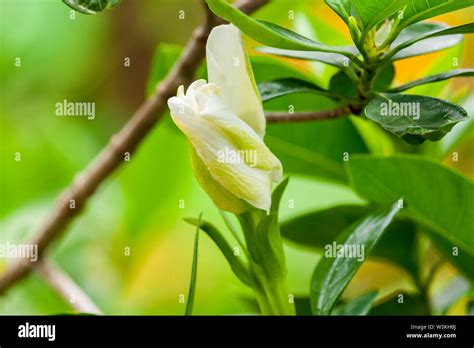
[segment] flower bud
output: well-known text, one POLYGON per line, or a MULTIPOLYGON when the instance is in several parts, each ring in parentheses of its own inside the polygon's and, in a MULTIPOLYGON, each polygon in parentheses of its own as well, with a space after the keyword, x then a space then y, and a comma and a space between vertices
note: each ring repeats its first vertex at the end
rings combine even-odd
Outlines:
POLYGON ((281 164, 264 143, 265 119, 261 102, 248 59, 245 53, 239 30, 231 25, 222 25, 213 29, 208 39, 206 55, 207 59, 209 83, 204 80, 194 81, 185 92, 184 87, 180 86, 176 97, 170 98, 168 102, 173 120, 190 141, 193 170, 200 184, 219 208, 238 214, 245 212, 250 206, 269 211, 271 203, 271 190, 273 181, 277 182, 281 180, 282 172, 281 164))

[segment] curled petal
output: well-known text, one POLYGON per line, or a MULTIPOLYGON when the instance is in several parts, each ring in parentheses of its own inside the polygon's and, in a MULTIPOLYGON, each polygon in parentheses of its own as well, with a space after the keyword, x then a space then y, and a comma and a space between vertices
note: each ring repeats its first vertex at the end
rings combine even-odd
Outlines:
POLYGON ((220 86, 222 89, 221 97, 234 113, 240 117, 243 121, 253 128, 262 139, 265 131, 266 122, 261 101, 250 64, 249 60, 244 49, 240 31, 234 25, 221 25, 216 27, 211 31, 207 43, 206 52, 209 82, 220 86))

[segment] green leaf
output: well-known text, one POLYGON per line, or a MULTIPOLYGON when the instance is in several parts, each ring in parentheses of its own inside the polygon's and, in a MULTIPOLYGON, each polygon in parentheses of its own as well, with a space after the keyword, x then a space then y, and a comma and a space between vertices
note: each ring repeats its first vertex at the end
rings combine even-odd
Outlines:
POLYGON ((393 64, 389 64, 389 65, 384 66, 376 76, 374 80, 374 90, 377 91, 384 91, 390 86, 394 79, 395 75, 395 68, 393 64))
POLYGON ((268 126, 265 141, 275 155, 282 161, 286 172, 296 173, 318 177, 337 182, 346 182, 346 175, 343 168, 343 160, 344 154, 349 147, 352 153, 366 153, 367 149, 365 145, 349 119, 342 118, 340 119, 317 122, 302 123, 272 124, 268 126), (333 136, 338 133, 338 137, 333 136))
POLYGON ((260 20, 256 20, 240 11, 228 3, 224 0, 206 0, 210 9, 217 15, 237 26, 240 30, 251 38, 261 43, 272 47, 296 50, 315 51, 339 53, 353 57, 353 53, 347 50, 343 47, 333 47, 322 44, 305 37, 287 29, 272 23, 260 20))
POLYGON ((421 144, 427 139, 432 141, 436 141, 440 139, 451 130, 453 126, 459 122, 467 119, 467 112, 461 107, 443 100, 424 96, 393 94, 377 94, 375 98, 371 100, 364 110, 365 115, 370 119, 376 122, 385 129, 403 139, 411 144, 421 144))
POLYGON ((211 238, 221 251, 228 262, 235 275, 245 284, 250 286, 252 282, 250 274, 248 270, 248 266, 244 262, 240 260, 238 256, 235 256, 232 249, 219 230, 214 226, 208 222, 204 221, 200 224, 198 219, 192 218, 185 218, 185 221, 197 227, 200 226, 200 228, 211 238))
POLYGON ((335 94, 339 94, 346 97, 357 98, 357 88, 353 81, 343 71, 339 71, 331 77, 329 85, 329 90, 335 94))
MULTIPOLYGON (((268 124, 266 132, 265 141, 272 151, 281 161, 287 173, 297 173, 326 179, 338 182, 346 182, 346 176, 343 165, 344 152, 350 148, 352 153, 368 153, 367 148, 351 121, 347 118, 340 118, 335 120, 301 123, 284 123, 268 124), (333 137, 336 133, 340 137, 333 137)), ((302 94, 292 94, 268 101, 264 105, 265 111, 289 111, 289 105, 296 112, 318 110, 327 110, 335 108, 341 105, 332 100, 318 95, 302 94)), ((295 77, 301 79, 311 78, 279 59, 266 56, 250 57, 256 80, 259 83, 284 77, 295 77)))
POLYGON ((439 0, 417 1, 412 0, 404 12, 403 19, 400 25, 405 26, 446 13, 458 10, 464 8, 469 7, 474 5, 474 0, 439 0))
POLYGON ((269 214, 263 214, 259 222, 255 231, 257 240, 257 246, 261 259, 257 262, 265 265, 264 269, 272 274, 272 278, 278 278, 285 279, 287 272, 284 251, 282 245, 281 236, 278 219, 280 202, 284 192, 289 182, 289 177, 287 177, 281 181, 272 193, 272 201, 269 214))
MULTIPOLYGON (((305 60, 316 61, 323 62, 323 63, 337 67, 341 69, 346 69, 350 61, 344 54, 333 53, 310 51, 292 50, 276 48, 272 47, 262 46, 255 49, 257 52, 261 52, 279 56, 305 60)), ((358 53, 355 48, 349 46, 344 49, 354 51, 354 54, 358 53)))
POLYGON ((297 317, 298 316, 312 316, 310 301, 309 297, 305 296, 303 297, 295 297, 294 300, 295 308, 297 317))
POLYGON ((459 77, 474 76, 474 69, 456 69, 443 73, 430 76, 410 82, 410 83, 388 90, 388 92, 392 93, 396 93, 401 92, 420 85, 437 82, 446 80, 455 77, 459 77))
POLYGON ((339 95, 332 93, 310 82, 295 78, 283 78, 258 84, 258 88, 263 102, 280 97, 286 95, 290 94, 303 93, 312 93, 322 95, 332 99, 338 100, 342 98, 339 95))
MULTIPOLYGON (((301 215, 282 223, 280 227, 282 236, 286 239, 303 246, 321 250, 326 245, 332 243, 342 231, 359 219, 376 209, 370 206, 362 206, 350 205, 348 206, 338 206, 301 215)), ((416 241, 415 235, 419 227, 414 221, 398 218, 390 225, 382 238, 372 252, 373 256, 393 262, 402 267, 415 276, 418 270, 416 255, 414 248, 416 241)), ((430 229, 424 229, 426 233, 445 257, 461 272, 470 279, 474 279, 474 257, 469 254, 467 250, 451 242, 430 229), (454 246, 458 251, 457 255, 453 255, 454 246)))
POLYGON ((343 315, 341 316, 348 315, 363 316, 368 314, 374 303, 379 292, 375 290, 361 295, 335 308, 331 315, 343 315))
MULTIPOLYGON (((311 282, 311 303, 313 314, 318 315, 326 315, 330 314, 334 305, 341 294, 362 264, 356 257, 335 257, 333 258, 325 257, 319 261, 314 271, 311 282)), ((368 256, 386 229, 400 209, 397 202, 389 209, 385 209, 369 215, 361 221, 359 221, 352 225, 339 236, 335 242, 337 246, 342 245, 364 248, 364 257, 368 256)))
POLYGON ((376 26, 380 23, 386 19, 391 17, 399 11, 403 9, 405 5, 409 4, 412 0, 399 0, 395 1, 391 0, 378 0, 374 1, 360 0, 350 0, 351 4, 353 5, 356 10, 360 20, 363 26, 363 32, 367 33, 370 29, 376 26))
POLYGON ((339 15, 342 20, 348 24, 349 22, 349 18, 351 15, 351 4, 349 0, 325 0, 325 3, 335 12, 339 15))
MULTIPOLYGON (((291 219, 282 223, 280 227, 282 236, 286 239, 303 246, 322 250, 326 245, 330 244, 345 230, 358 220, 375 211, 375 207, 365 206, 348 205, 346 206, 338 206, 305 214, 291 219)), ((388 227, 385 233, 372 252, 373 256, 393 262, 415 275, 417 267, 414 250, 409 246, 414 246, 415 238, 416 225, 410 221, 397 219, 388 227)))
POLYGON ((360 156, 353 156, 347 164, 352 186, 362 196, 378 204, 386 204, 399 197, 403 197, 406 202, 405 211, 409 217, 428 228, 461 249, 461 248, 474 257, 474 226, 473 222, 474 208, 474 183, 470 180, 457 172, 433 161, 417 156, 410 156, 406 155, 383 158, 360 156))
MULTIPOLYGON (((445 157, 452 154, 457 149, 462 146, 466 146, 470 142, 474 142, 472 135, 474 132, 474 118, 470 117, 467 121, 462 123, 458 126, 453 129, 446 137, 442 139, 441 143, 442 151, 441 157, 445 157)), ((466 96, 460 101, 460 105, 467 111, 469 115, 474 115, 474 95, 472 92, 468 92, 466 96)), ((474 158, 474 152, 472 154, 471 158, 474 158)))
POLYGON ((376 315, 380 316, 395 315, 403 316, 416 315, 426 315, 431 314, 426 306, 426 304, 421 295, 417 294, 409 294, 403 293, 391 298, 384 302, 373 307, 370 312, 370 315, 376 315))
MULTIPOLYGON (((415 43, 410 46, 403 49, 396 53, 392 60, 398 60, 433 52, 445 49, 459 44, 463 39, 462 35, 450 35, 445 37, 441 40, 437 38, 424 39, 415 43)), ((394 48, 402 44, 448 28, 450 28, 447 24, 440 22, 421 22, 410 26, 402 30, 396 40, 392 43, 391 47, 394 48)))
POLYGON ((377 25, 386 19, 391 17, 399 11, 403 9, 411 0, 399 0, 395 1, 391 0, 379 0, 375 1, 359 0, 324 0, 346 23, 349 27, 349 17, 351 16, 355 17, 359 25, 365 36, 369 30, 377 25))
POLYGON ((121 0, 63 0, 63 4, 64 3, 73 9, 81 13, 86 14, 94 14, 102 11, 106 9, 109 9, 116 6, 121 0))
POLYGON ((272 201, 270 211, 270 213, 273 213, 278 214, 281 199, 285 190, 288 185, 289 181, 289 177, 286 177, 278 184, 272 193, 272 201))
MULTIPOLYGON (((265 138, 267 144, 274 153, 282 162, 285 167, 287 172, 299 173, 318 177, 322 177, 332 181, 343 182, 347 181, 343 167, 342 159, 344 152, 341 145, 334 142, 327 136, 328 132, 339 130, 352 138, 352 127, 339 120, 335 120, 336 124, 328 124, 331 122, 326 122, 318 127, 315 122, 306 124, 302 124, 292 123, 288 124, 272 125, 265 138), (335 147, 331 148, 333 142, 335 147), (321 138, 317 137, 321 134, 321 138)), ((343 142, 347 144, 350 138, 346 138, 343 142)))
MULTIPOLYGON (((399 44, 392 49, 385 59, 386 60, 394 57, 394 59, 400 59, 400 56, 396 56, 397 53, 403 53, 401 51, 423 40, 445 36, 460 34, 466 34, 474 32, 474 23, 470 23, 463 25, 454 27, 450 27, 446 29, 441 29, 426 33, 414 38, 399 44)), ((431 41, 429 45, 436 47, 431 41)), ((414 54, 410 52, 411 55, 415 55, 414 54)), ((436 48, 435 51, 440 48, 436 48)))
POLYGON ((426 232, 434 243, 434 244, 449 261, 456 268, 465 276, 470 279, 474 281, 474 268, 471 266, 474 265, 474 255, 471 255, 468 250, 461 246, 454 244, 442 236, 433 231, 429 229, 426 232))
POLYGON ((198 247, 199 239, 199 234, 202 218, 202 212, 198 219, 198 225, 196 229, 194 245, 193 254, 191 274, 190 283, 187 302, 186 304, 185 315, 192 315, 194 301, 196 284, 197 274, 198 247))
POLYGON ((390 134, 386 132, 375 123, 369 120, 358 117, 350 117, 351 121, 358 131, 364 142, 372 154, 381 155, 390 155, 395 152, 395 148, 393 140, 390 134))

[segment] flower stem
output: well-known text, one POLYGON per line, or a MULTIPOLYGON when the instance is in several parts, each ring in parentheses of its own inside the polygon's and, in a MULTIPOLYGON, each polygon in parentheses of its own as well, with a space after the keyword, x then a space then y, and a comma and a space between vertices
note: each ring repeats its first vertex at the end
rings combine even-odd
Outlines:
POLYGON ((262 314, 265 315, 295 315, 295 309, 293 304, 289 300, 289 292, 285 276, 285 278, 267 279, 260 279, 259 288, 254 288, 257 300, 262 314))
POLYGON ((287 273, 282 241, 280 234, 278 223, 270 224, 261 223, 265 220, 269 218, 264 211, 254 210, 238 216, 243 230, 248 249, 250 254, 249 267, 250 272, 253 279, 252 286, 255 293, 262 315, 295 315, 294 303, 290 303, 290 295, 287 283, 287 273))

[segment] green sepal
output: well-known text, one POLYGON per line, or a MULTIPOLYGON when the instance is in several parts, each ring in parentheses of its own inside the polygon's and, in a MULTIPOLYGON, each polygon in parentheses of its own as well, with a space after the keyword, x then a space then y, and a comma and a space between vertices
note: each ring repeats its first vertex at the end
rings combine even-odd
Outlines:
POLYGON ((228 262, 232 270, 237 277, 245 284, 249 286, 253 286, 253 281, 250 274, 249 270, 248 265, 239 259, 239 257, 234 255, 234 253, 232 249, 220 231, 214 226, 210 223, 206 221, 202 221, 200 225, 199 224, 199 220, 195 218, 185 218, 184 220, 189 223, 201 229, 211 238, 221 251, 228 262))

